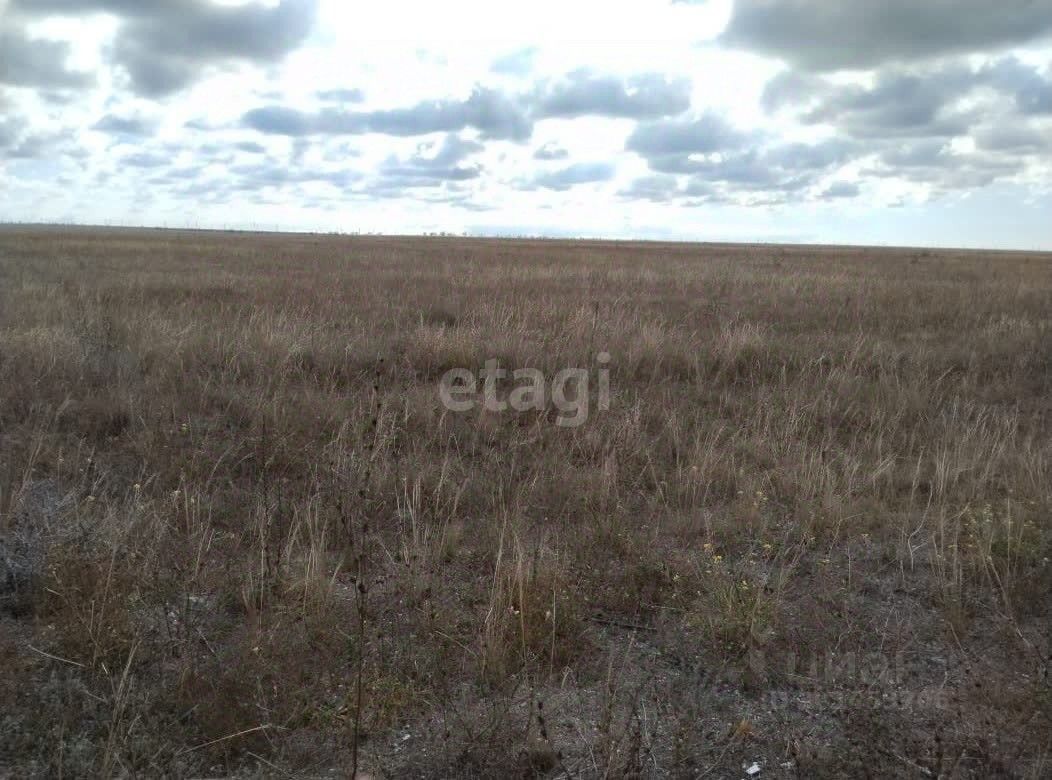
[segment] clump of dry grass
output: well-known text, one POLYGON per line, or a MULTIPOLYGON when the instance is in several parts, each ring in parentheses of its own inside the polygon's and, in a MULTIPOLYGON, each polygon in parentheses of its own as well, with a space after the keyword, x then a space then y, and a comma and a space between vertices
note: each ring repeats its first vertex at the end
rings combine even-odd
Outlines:
POLYGON ((0 659, 0 773, 25 776, 368 773, 380 776, 725 776, 759 760, 766 774, 786 765, 803 775, 902 774, 1043 777, 1052 747, 1048 594, 1052 589, 1052 451, 1048 399, 1052 391, 1052 261, 1046 255, 811 248, 241 235, 137 231, 5 229, 0 235, 0 659), (554 412, 451 414, 440 405, 436 381, 449 367, 479 368, 492 357, 508 368, 593 368, 599 351, 611 353, 611 406, 575 430, 556 427, 554 412), (811 675, 799 660, 842 657, 895 658, 894 674, 870 678, 811 675))

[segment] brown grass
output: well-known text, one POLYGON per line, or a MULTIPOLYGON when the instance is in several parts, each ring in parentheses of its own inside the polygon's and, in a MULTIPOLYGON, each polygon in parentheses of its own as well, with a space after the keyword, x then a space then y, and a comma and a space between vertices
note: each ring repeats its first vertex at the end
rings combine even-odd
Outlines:
POLYGON ((24 776, 325 775, 358 771, 372 776, 731 777, 758 761, 765 776, 1047 777, 1052 768, 1052 565, 1052 256, 1024 254, 798 247, 702 246, 6 228, 0 234, 0 774, 24 776), (575 430, 555 426, 555 412, 452 414, 441 407, 436 384, 443 371, 499 358, 506 368, 591 368, 599 351, 611 353, 612 406, 575 430))

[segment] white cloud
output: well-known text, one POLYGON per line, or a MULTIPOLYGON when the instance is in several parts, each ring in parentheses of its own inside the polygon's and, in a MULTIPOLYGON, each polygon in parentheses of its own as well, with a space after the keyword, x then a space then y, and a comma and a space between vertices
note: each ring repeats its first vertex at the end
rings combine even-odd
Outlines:
MULTIPOLYGON (((539 0, 528 5, 479 0, 398 0, 354 5, 341 0, 187 0, 180 6, 125 0, 0 0, 0 37, 9 43, 0 59, 0 218, 92 221, 404 231, 436 230, 696 238, 785 238, 918 244, 947 242, 946 214, 968 213, 979 202, 1022 220, 1044 201, 1052 170, 1052 56, 1019 19, 1003 18, 989 31, 955 20, 932 42, 892 35, 895 19, 878 14, 879 29, 860 31, 853 73, 828 73, 847 56, 823 37, 820 47, 800 29, 767 27, 795 8, 818 8, 817 29, 828 32, 851 13, 823 0, 712 0, 696 3, 653 0, 539 0)), ((1052 245, 1052 232, 1035 219, 1033 227, 994 235, 971 219, 956 242, 1007 245, 1052 245)), ((921 14, 926 25, 954 4, 939 0, 921 14)), ((1023 10, 1042 23, 1041 4, 1023 10)))

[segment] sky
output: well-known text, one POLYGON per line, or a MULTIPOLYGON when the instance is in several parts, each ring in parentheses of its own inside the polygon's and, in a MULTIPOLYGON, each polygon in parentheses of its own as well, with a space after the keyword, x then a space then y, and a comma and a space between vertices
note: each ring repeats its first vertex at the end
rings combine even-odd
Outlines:
POLYGON ((326 0, 0 0, 0 221, 388 233, 428 233, 1052 249, 1052 0, 535 0, 525 3, 496 0, 388 0, 371 4, 326 0))

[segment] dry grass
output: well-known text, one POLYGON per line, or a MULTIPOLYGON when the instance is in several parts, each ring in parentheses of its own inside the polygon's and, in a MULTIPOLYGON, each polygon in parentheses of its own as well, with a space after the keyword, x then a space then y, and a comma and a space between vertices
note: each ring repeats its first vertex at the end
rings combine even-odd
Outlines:
POLYGON ((321 775, 359 771, 374 776, 731 777, 756 760, 766 776, 1045 776, 1052 770, 1052 566, 1052 258, 1041 255, 890 250, 357 238, 56 229, 4 229, 0 235, 0 774, 24 776, 321 775), (602 350, 611 353, 612 407, 575 429, 557 427, 550 411, 453 414, 441 408, 436 381, 450 367, 480 368, 489 357, 509 368, 591 368, 602 350))

